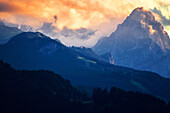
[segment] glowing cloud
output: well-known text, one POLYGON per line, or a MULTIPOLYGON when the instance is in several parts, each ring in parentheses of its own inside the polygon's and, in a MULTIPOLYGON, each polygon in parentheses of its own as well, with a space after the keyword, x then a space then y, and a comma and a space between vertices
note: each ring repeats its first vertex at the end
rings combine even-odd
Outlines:
MULTIPOLYGON (((143 0, 135 1, 137 0, 118 0, 120 1, 112 0, 78 0, 80 1, 74 0, 0 0, 0 5, 6 4, 4 5, 8 6, 3 8, 4 11, 0 10, 2 19, 14 17, 18 19, 18 15, 27 16, 31 16, 31 18, 39 18, 40 20, 47 21, 56 21, 56 19, 54 19, 54 16, 57 17, 57 22, 56 26, 61 29, 66 26, 69 28, 73 28, 74 29, 82 27, 88 27, 97 26, 104 22, 110 21, 110 19, 115 18, 120 19, 124 18, 135 8, 141 5, 149 9, 148 2, 143 2, 143 0), (8 15, 6 16, 1 14, 3 13, 8 13, 8 15)), ((156 3, 151 0, 153 2, 149 2, 151 5, 156 3)), ((8 21, 16 22, 15 21, 14 19, 13 21, 8 19, 8 21)), ((30 19, 29 17, 28 22, 30 19)))
MULTIPOLYGON (((168 0, 0 0, 0 19, 4 20, 11 23, 22 24, 34 26, 42 26, 44 21, 45 22, 52 22, 55 27, 60 30, 66 27, 70 29, 77 29, 83 27, 98 30, 102 33, 97 33, 99 34, 108 35, 116 29, 117 25, 121 23, 131 12, 134 8, 143 6, 146 9, 152 9, 155 7, 159 9, 162 13, 164 16, 165 14, 168 19, 170 15, 170 1, 168 0)), ((158 14, 157 17, 158 19, 158 14)))

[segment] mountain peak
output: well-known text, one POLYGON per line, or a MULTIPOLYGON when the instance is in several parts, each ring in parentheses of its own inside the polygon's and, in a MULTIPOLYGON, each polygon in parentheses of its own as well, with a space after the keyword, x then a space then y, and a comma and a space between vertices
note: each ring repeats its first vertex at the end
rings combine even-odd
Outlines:
POLYGON ((124 66, 137 69, 150 71, 158 73, 165 77, 170 77, 169 75, 169 71, 168 67, 170 66, 169 59, 170 44, 170 40, 168 35, 164 29, 161 23, 155 20, 155 18, 151 11, 145 10, 145 9, 141 7, 134 9, 132 12, 126 19, 123 23, 118 26, 116 31, 111 34, 108 38, 100 39, 94 48, 94 51, 99 54, 103 54, 107 52, 110 52, 114 59, 116 65, 124 66))
POLYGON ((133 36, 134 38, 143 39, 149 38, 164 50, 166 49, 170 49, 170 42, 169 37, 165 30, 164 30, 163 26, 160 22, 156 21, 155 17, 154 16, 151 11, 147 10, 146 11, 143 7, 139 7, 135 9, 132 12, 126 19, 123 23, 119 25, 116 32, 118 36, 127 37, 127 33, 128 34, 132 35, 128 37, 132 37, 133 36), (134 32, 135 31, 137 32, 134 32))
POLYGON ((145 7, 138 7, 133 10, 135 11, 140 11, 147 12, 151 12, 145 9, 143 8, 145 7))
POLYGON ((143 22, 150 23, 151 22, 155 22, 156 21, 154 16, 151 11, 147 10, 146 11, 143 7, 139 7, 135 9, 134 9, 128 18, 128 19, 132 19, 142 23, 143 22))

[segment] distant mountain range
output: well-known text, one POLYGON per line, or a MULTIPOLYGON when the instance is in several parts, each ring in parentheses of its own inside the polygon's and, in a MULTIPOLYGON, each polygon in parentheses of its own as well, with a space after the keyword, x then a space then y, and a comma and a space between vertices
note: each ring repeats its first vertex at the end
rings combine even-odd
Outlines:
POLYGON ((15 27, 9 27, 5 25, 1 20, 0 22, 0 44, 4 44, 4 43, 8 42, 9 39, 18 34, 22 32, 22 31, 18 29, 15 27))
POLYGON ((17 28, 22 31, 25 32, 35 32, 36 30, 37 29, 29 25, 19 24, 12 23, 5 21, 0 21, 3 22, 6 26, 10 27, 14 27, 17 28))
MULTIPOLYGON (((61 30, 59 30, 55 25, 54 27, 53 23, 48 22, 44 22, 42 26, 37 27, 33 27, 29 25, 23 25, 15 24, 4 21, 0 21, 1 22, 6 24, 3 24, 7 27, 8 25, 8 27, 12 27, 21 30, 23 32, 40 32, 54 39, 59 42, 64 42, 65 44, 71 46, 69 45, 73 45, 75 44, 71 44, 70 41, 75 40, 72 42, 77 41, 81 41, 81 43, 84 41, 86 41, 94 36, 96 32, 96 30, 92 30, 87 28, 71 29, 65 27, 61 30)), ((80 45, 79 43, 78 45, 80 45)))
POLYGON ((95 87, 109 88, 113 86, 126 90, 138 91, 158 96, 165 99, 170 100, 170 92, 169 88, 170 84, 170 79, 166 79, 161 77, 157 74, 151 72, 139 71, 132 69, 113 65, 106 62, 97 58, 93 57, 92 58, 93 54, 89 54, 90 52, 85 53, 78 52, 79 49, 71 48, 67 47, 62 44, 40 33, 36 32, 37 33, 29 32, 25 32, 15 36, 7 43, 3 45, 0 45, 0 59, 10 64, 15 68, 19 70, 34 70, 43 69, 52 71, 61 75, 66 78, 70 80, 73 85, 79 85, 95 87))
POLYGON ((125 20, 122 24, 118 25, 117 30, 114 32, 108 37, 106 37, 98 41, 98 42, 93 48, 93 49, 98 55, 104 54, 109 52, 113 56, 115 64, 118 65, 132 68, 140 70, 145 70, 155 72, 160 74, 161 76, 170 78, 170 39, 168 35, 161 24, 157 21, 156 21, 154 16, 151 12, 146 10, 141 7, 142 8, 136 8, 125 20))

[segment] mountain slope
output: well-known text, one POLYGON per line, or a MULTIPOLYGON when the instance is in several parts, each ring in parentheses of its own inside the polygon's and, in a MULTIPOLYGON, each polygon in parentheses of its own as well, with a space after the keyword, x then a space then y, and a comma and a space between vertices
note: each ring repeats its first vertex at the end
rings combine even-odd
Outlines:
POLYGON ((79 54, 80 54, 89 58, 95 59, 106 62, 110 62, 109 61, 105 59, 100 56, 97 55, 91 48, 87 48, 82 46, 80 47, 76 47, 72 46, 71 49, 72 49, 79 54))
POLYGON ((98 42, 93 49, 96 53, 101 54, 103 54, 109 52, 111 53, 114 59, 116 65, 124 66, 136 69, 143 70, 152 71, 160 74, 161 76, 166 77, 170 77, 170 40, 168 34, 164 31, 163 27, 160 23, 156 21, 154 16, 153 15, 150 11, 147 11, 142 8, 136 8, 126 19, 122 24, 118 25, 117 30, 110 35, 110 37, 101 39, 98 42))
POLYGON ((6 43, 9 39, 18 34, 22 32, 18 29, 14 27, 9 27, 5 26, 5 25, 1 20, 0 22, 0 44, 2 44, 6 43))
POLYGON ((169 88, 170 84, 170 80, 161 77, 157 74, 151 72, 147 72, 139 71, 123 67, 116 66, 102 61, 97 59, 88 57, 76 51, 71 48, 67 47, 60 43, 40 33, 26 32, 27 33, 22 33, 14 37, 6 44, 0 46, 0 59, 8 63, 13 67, 17 69, 23 70, 32 70, 43 69, 52 71, 61 75, 66 78, 70 80, 73 85, 80 85, 96 87, 109 88, 113 86, 126 90, 138 91, 154 95, 170 100, 170 92, 169 88))

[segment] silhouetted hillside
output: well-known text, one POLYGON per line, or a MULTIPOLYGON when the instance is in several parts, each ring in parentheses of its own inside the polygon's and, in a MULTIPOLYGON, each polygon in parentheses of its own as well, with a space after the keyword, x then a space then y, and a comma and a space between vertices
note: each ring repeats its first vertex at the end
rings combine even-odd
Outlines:
POLYGON ((113 87, 112 87, 109 93, 106 89, 102 90, 99 88, 94 90, 93 96, 94 104, 93 109, 93 113, 169 113, 168 109, 169 109, 170 106, 166 104, 166 102, 150 95, 144 94, 137 92, 126 92, 120 89, 113 87))
POLYGON ((17 71, 12 68, 7 64, 4 64, 1 60, 0 63, 0 105, 1 107, 0 112, 3 113, 30 113, 37 112, 48 113, 48 112, 52 113, 56 111, 66 111, 65 108, 70 109, 69 107, 70 103, 75 101, 79 101, 82 99, 82 95, 76 90, 74 89, 68 80, 65 80, 60 76, 49 71, 39 70, 41 71, 17 71))
POLYGON ((95 89, 93 93, 93 98, 87 99, 85 97, 72 87, 69 81, 65 80, 60 76, 49 71, 39 70, 41 71, 17 71, 10 67, 11 66, 0 61, 0 105, 1 107, 0 112, 3 113, 61 113, 169 113, 170 109, 170 104, 167 105, 164 101, 150 95, 142 94, 143 93, 128 92, 115 88, 111 88, 110 93, 105 89, 103 91, 99 88, 95 89))

